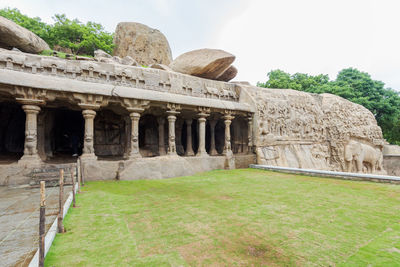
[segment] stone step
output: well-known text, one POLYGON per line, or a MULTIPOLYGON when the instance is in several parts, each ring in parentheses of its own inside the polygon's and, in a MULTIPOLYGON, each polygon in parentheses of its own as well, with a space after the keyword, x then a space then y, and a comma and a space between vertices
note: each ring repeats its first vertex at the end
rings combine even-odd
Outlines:
POLYGON ((51 166, 51 167, 40 168, 36 168, 31 171, 34 173, 51 172, 58 172, 59 174, 60 169, 64 169, 64 173, 70 172, 71 169, 75 169, 76 168, 76 164, 75 166, 71 166, 55 167, 51 166))
POLYGON ((59 186, 59 181, 60 169, 64 169, 64 185, 72 185, 71 169, 76 180, 76 163, 70 163, 66 164, 59 164, 44 166, 40 168, 36 168, 32 171, 31 175, 31 179, 30 183, 31 187, 40 187, 40 181, 45 181, 46 186, 49 187, 55 186, 59 186))
MULTIPOLYGON (((41 177, 50 177, 59 178, 60 174, 59 172, 41 172, 39 173, 34 173, 32 174, 32 178, 41 177)), ((64 174, 64 178, 68 178, 68 177, 70 178, 71 177, 71 173, 69 172, 65 173, 64 174)), ((76 176, 75 171, 74 172, 74 176, 76 176)))
MULTIPOLYGON (((45 180, 45 183, 46 187, 58 187, 59 185, 59 181, 57 180, 45 180)), ((35 188, 39 188, 40 186, 40 181, 39 181, 36 183, 35 181, 31 181, 30 183, 30 187, 35 188)), ((72 185, 72 183, 70 182, 66 182, 68 183, 64 183, 64 185, 72 185)))

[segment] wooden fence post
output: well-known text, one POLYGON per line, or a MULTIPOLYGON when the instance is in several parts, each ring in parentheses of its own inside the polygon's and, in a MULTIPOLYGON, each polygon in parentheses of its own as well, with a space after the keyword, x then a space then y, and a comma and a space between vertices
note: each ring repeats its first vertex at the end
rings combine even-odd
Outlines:
POLYGON ((77 175, 79 187, 78 189, 80 193, 80 191, 82 183, 81 168, 80 160, 78 157, 77 166, 77 175))
POLYGON ((59 204, 58 223, 58 233, 62 233, 64 232, 63 219, 63 202, 64 188, 63 190, 64 182, 64 170, 62 169, 60 169, 60 173, 59 188, 59 204))
POLYGON ((73 203, 73 207, 75 208, 76 207, 75 200, 75 180, 74 171, 72 167, 70 171, 71 175, 72 185, 73 203))
POLYGON ((45 181, 41 181, 40 184, 40 208, 39 229, 39 267, 43 267, 44 266, 45 248, 45 205, 46 207, 45 201, 46 197, 45 190, 45 181))
POLYGON ((82 167, 81 163, 81 159, 79 159, 79 170, 81 181, 82 186, 84 186, 84 176, 82 172, 81 165, 82 167))

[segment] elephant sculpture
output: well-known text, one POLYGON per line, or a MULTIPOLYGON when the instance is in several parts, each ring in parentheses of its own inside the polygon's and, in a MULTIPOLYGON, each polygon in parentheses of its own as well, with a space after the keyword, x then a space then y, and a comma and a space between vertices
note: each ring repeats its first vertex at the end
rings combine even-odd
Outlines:
POLYGON ((365 144, 352 140, 351 140, 345 145, 344 152, 344 156, 347 167, 347 171, 350 172, 352 171, 353 162, 355 162, 356 170, 358 172, 363 172, 364 164, 367 168, 367 173, 374 173, 378 170, 383 172, 383 165, 382 167, 383 158, 382 151, 369 145, 365 144))

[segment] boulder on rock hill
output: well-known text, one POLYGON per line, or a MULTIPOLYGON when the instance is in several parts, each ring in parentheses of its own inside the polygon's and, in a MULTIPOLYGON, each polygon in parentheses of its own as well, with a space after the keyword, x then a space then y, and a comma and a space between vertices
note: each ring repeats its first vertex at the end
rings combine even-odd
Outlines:
POLYGON ((230 66, 235 59, 235 56, 225 51, 217 49, 209 49, 204 49, 194 50, 183 54, 176 58, 169 66, 173 70, 177 72, 214 80, 221 76, 230 66))
POLYGON ((113 54, 122 58, 128 56, 129 56, 136 60, 139 64, 149 66, 155 63, 168 65, 172 60, 172 53, 168 42, 165 36, 160 31, 139 23, 133 22, 122 22, 117 25, 114 37, 115 48, 113 54))
POLYGON ((47 43, 42 39, 32 32, 18 25, 12 21, 0 16, 0 47, 8 49, 15 47, 25 52, 30 53, 39 53, 45 50, 50 49, 47 43))

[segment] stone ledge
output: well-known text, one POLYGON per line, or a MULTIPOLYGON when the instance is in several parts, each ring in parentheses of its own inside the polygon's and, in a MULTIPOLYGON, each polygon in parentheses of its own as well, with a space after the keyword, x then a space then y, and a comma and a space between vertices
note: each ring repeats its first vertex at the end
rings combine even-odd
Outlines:
POLYGON ((400 177, 396 176, 379 175, 371 174, 351 173, 345 172, 325 171, 321 170, 305 169, 285 167, 272 166, 268 165, 263 165, 251 164, 249 167, 251 168, 264 170, 277 171, 286 173, 290 173, 306 175, 322 177, 326 177, 343 179, 347 180, 370 181, 374 182, 389 183, 400 184, 400 177))

